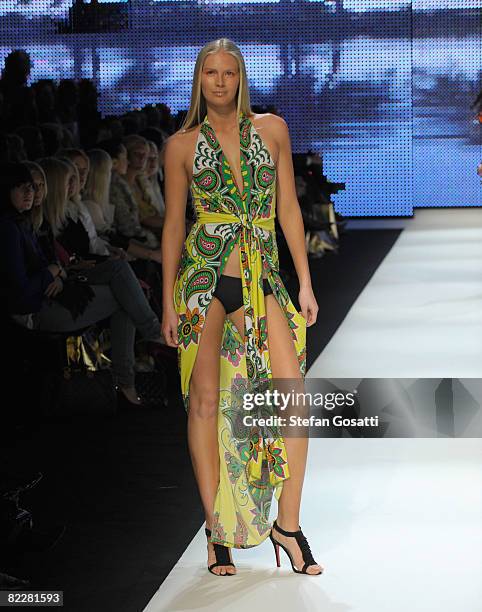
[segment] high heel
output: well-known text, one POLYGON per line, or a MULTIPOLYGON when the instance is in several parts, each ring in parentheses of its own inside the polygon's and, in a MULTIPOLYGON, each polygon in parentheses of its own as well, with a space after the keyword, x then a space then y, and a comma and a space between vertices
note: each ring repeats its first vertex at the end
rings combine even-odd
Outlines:
MULTIPOLYGON (((236 574, 226 572, 225 574, 218 574, 212 571, 214 567, 221 566, 236 566, 229 559, 228 547, 219 544, 213 543, 214 550, 216 558, 216 562, 208 566, 208 570, 215 575, 220 576, 232 576, 236 574)), ((205 532, 208 539, 211 537, 211 530, 205 527, 205 532)))
POLYGON ((277 567, 281 567, 279 551, 279 547, 281 546, 290 559, 291 565, 294 572, 297 573, 309 575, 319 575, 323 573, 323 570, 315 574, 311 574, 306 571, 309 566, 314 565, 318 565, 313 557, 308 543, 300 528, 298 531, 291 532, 281 529, 275 519, 273 525, 280 534, 287 537, 294 537, 296 540, 301 550, 303 558, 304 564, 301 570, 296 569, 294 565, 292 556, 289 550, 282 544, 273 538, 273 529, 271 529, 269 536, 274 548, 276 559, 277 567))

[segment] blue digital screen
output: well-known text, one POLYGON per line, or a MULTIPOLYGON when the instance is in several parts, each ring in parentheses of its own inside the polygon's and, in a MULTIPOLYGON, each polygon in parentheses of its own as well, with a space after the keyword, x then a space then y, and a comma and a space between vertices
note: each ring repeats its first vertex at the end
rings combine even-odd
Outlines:
POLYGON ((246 62, 252 104, 274 104, 289 125, 294 153, 319 152, 328 181, 345 183, 345 190, 333 196, 336 210, 346 216, 411 216, 414 207, 480 206, 480 179, 476 172, 481 159, 480 128, 472 105, 479 92, 482 69, 480 38, 480 0, 256 0, 186 0, 177 2, 162 0, 107 3, 97 0, 110 15, 103 32, 78 32, 68 14, 74 2, 58 0, 0 0, 1 62, 12 49, 24 48, 32 58, 31 84, 41 78, 94 78, 100 93, 99 106, 104 116, 122 113, 149 103, 165 102, 175 113, 189 106, 194 65, 198 52, 206 42, 225 35, 239 45, 246 62))

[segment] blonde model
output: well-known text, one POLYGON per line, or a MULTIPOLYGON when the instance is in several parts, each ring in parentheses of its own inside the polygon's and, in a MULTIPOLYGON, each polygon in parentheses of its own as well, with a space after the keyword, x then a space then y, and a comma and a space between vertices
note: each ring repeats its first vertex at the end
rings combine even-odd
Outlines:
POLYGON ((306 364, 306 327, 315 323, 318 310, 311 283, 305 247, 303 223, 295 189, 290 138, 286 122, 276 115, 251 113, 244 60, 238 47, 225 38, 206 44, 196 58, 191 104, 182 128, 168 139, 165 150, 165 194, 166 214, 162 237, 163 283, 163 335, 170 346, 177 347, 183 399, 188 416, 188 438, 190 453, 205 513, 208 544, 208 568, 213 574, 230 576, 236 573, 229 549, 257 546, 270 536, 279 566, 279 546, 286 551, 295 572, 311 575, 322 573, 298 524, 308 444, 307 437, 283 437, 274 429, 262 434, 259 428, 241 426, 241 419, 246 415, 239 403, 245 392, 264 388, 271 378, 304 380, 306 364), (277 216, 291 253, 300 284, 299 301, 301 312, 297 311, 280 277, 274 220, 277 216), (186 199, 190 188, 197 219, 186 238, 185 231, 186 199), (278 501, 278 516, 273 525, 268 521, 273 493, 278 501))

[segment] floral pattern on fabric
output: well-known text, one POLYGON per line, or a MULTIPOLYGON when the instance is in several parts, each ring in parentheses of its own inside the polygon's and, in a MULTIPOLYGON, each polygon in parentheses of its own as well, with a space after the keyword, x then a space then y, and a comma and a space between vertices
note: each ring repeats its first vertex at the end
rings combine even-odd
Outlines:
POLYGON ((293 339, 302 378, 306 368, 306 321, 293 304, 280 276, 275 228, 276 190, 276 168, 270 154, 248 116, 239 113, 240 154, 243 182, 240 192, 235 182, 229 163, 206 116, 200 127, 195 149, 191 190, 196 219, 185 241, 174 288, 174 305, 179 317, 178 363, 181 377, 181 388, 185 410, 189 411, 189 386, 208 309, 220 277, 235 245, 239 245, 239 258, 244 310, 244 330, 238 330, 230 319, 225 318, 220 353, 220 386, 218 420, 218 434, 220 461, 220 481, 215 501, 211 541, 233 547, 247 548, 258 545, 268 536, 271 527, 269 517, 273 493, 279 501, 284 480, 290 476, 284 440, 275 428, 246 427, 242 421, 246 413, 242 404, 243 393, 267 389, 272 377, 269 354, 269 338, 262 280, 265 271, 274 296, 286 318, 293 339))

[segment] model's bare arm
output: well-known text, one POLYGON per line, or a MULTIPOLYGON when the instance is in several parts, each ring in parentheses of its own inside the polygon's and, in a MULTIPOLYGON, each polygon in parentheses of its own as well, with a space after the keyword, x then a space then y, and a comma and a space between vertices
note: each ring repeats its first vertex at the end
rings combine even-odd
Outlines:
POLYGON ((173 291, 184 241, 186 236, 186 225, 185 221, 188 186, 188 181, 183 160, 185 156, 185 140, 177 133, 170 137, 165 146, 165 162, 164 166, 165 176, 164 188, 165 214, 162 236, 163 294, 163 332, 167 343, 172 346, 177 342, 177 317, 174 306, 173 291))
POLYGON ((305 233, 303 220, 296 192, 292 156, 291 143, 287 124, 283 118, 273 115, 271 121, 278 146, 277 181, 277 194, 276 213, 291 254, 301 286, 311 286, 311 282, 305 246, 305 233))

